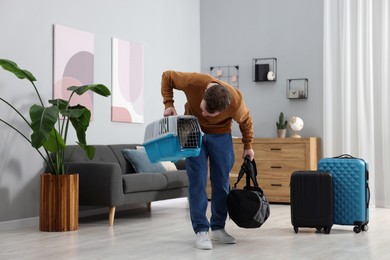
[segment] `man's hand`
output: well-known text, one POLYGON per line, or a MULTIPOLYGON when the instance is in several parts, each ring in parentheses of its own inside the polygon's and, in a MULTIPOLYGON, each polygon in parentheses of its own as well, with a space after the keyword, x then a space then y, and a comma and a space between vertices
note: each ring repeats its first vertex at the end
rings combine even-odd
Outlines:
POLYGON ((174 107, 169 107, 165 109, 163 115, 165 117, 170 116, 177 115, 177 113, 174 107))
POLYGON ((243 154, 243 158, 246 158, 244 157, 249 156, 251 161, 254 159, 254 150, 252 149, 248 150, 244 150, 243 154))

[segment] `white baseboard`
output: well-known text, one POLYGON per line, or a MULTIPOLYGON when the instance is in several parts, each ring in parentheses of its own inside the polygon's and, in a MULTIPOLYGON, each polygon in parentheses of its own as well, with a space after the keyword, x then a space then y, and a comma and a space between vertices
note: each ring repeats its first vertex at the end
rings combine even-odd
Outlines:
MULTIPOLYGON (((35 217, 22 219, 19 219, 7 221, 0 222, 0 231, 23 228, 31 227, 36 226, 38 231, 39 229, 39 216, 35 217)), ((108 218, 109 207, 100 208, 90 207, 85 207, 80 209, 79 214, 79 218, 82 217, 87 217, 95 215, 103 214, 107 214, 107 220, 108 218)), ((146 207, 146 203, 138 203, 140 204, 135 204, 122 206, 117 208, 117 212, 123 210, 133 209, 135 208, 146 207)))
POLYGON ((36 226, 38 231, 39 221, 39 217, 32 217, 34 218, 29 218, 13 220, 9 221, 0 222, 0 231, 2 231, 14 229, 29 227, 36 226))
MULTIPOLYGON (((0 231, 3 231, 13 229, 32 227, 36 227, 39 231, 39 216, 36 217, 6 221, 0 222, 0 231)), ((79 213, 79 217, 87 217, 95 215, 103 214, 107 214, 107 219, 108 217, 109 208, 107 207, 102 208, 88 207, 81 207, 79 213)), ((147 207, 145 203, 134 203, 136 204, 124 205, 116 208, 117 212, 131 209, 147 207)), ((187 201, 187 198, 177 198, 179 199, 174 199, 152 202, 152 208, 153 204, 160 205, 165 205, 171 203, 176 203, 182 201, 187 201)))

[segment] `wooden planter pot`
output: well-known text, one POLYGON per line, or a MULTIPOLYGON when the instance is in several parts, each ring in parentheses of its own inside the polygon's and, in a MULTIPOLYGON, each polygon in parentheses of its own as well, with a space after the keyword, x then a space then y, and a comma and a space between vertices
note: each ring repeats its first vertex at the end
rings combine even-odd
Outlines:
POLYGON ((39 227, 40 231, 56 232, 57 231, 73 231, 78 229, 79 195, 79 174, 70 174, 60 175, 42 174, 40 177, 40 222, 39 227))

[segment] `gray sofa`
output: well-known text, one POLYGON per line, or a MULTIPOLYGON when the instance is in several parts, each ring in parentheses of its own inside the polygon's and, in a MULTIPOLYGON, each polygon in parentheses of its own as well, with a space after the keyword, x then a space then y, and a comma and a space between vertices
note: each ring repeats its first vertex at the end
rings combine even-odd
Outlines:
POLYGON ((135 169, 124 156, 122 152, 125 149, 136 149, 137 144, 117 144, 113 145, 94 145, 96 151, 93 159, 89 160, 82 149, 76 145, 68 145, 66 152, 66 156, 72 155, 69 164, 69 172, 79 173, 79 205, 86 206, 97 206, 109 208, 109 226, 113 225, 115 214, 115 208, 119 206, 135 203, 146 203, 149 210, 151 206, 151 202, 161 200, 186 197, 188 193, 188 181, 185 169, 185 161, 181 160, 175 163, 177 170, 164 172, 149 172, 137 173, 135 169))

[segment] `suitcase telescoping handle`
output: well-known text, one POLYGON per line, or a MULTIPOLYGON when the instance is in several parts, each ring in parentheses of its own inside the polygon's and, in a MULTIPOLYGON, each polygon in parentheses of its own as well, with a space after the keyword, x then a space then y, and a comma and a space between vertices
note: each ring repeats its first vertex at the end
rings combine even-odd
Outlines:
POLYGON ((340 158, 353 159, 357 159, 357 158, 352 156, 349 154, 343 154, 341 155, 333 157, 336 158, 340 158))
POLYGON ((369 173, 368 166, 367 162, 363 159, 362 158, 354 157, 349 154, 344 154, 337 156, 336 156, 332 158, 345 159, 356 159, 360 160, 364 163, 366 172, 366 179, 369 180, 369 173))

